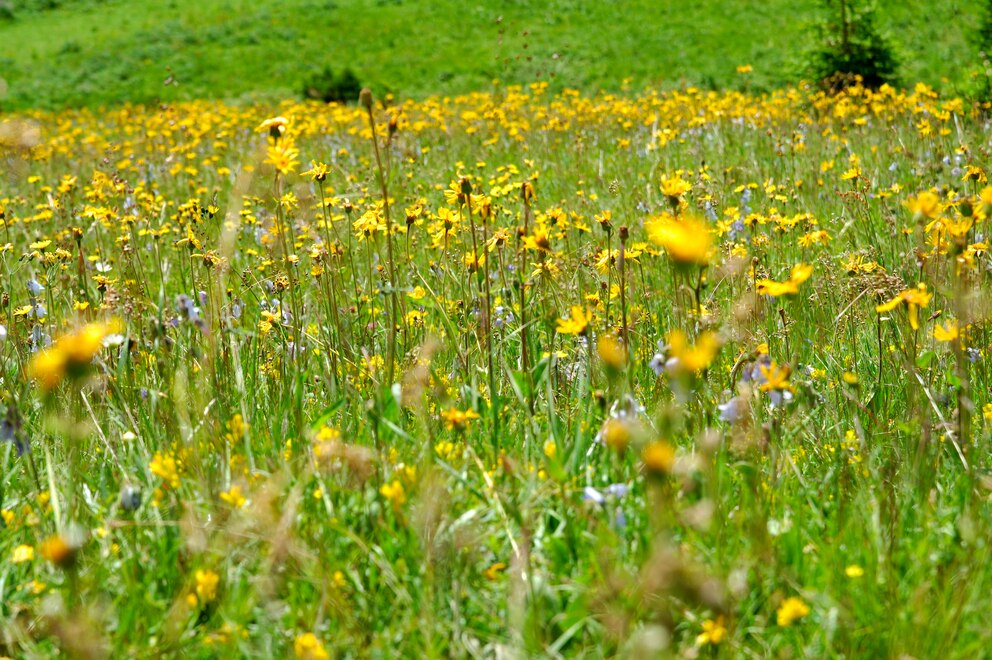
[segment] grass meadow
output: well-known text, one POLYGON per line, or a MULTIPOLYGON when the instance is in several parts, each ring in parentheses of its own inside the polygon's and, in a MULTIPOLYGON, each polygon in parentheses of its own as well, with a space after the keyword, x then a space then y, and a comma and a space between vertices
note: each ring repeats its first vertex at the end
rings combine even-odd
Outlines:
POLYGON ((537 85, 396 104, 366 97, 356 106, 298 103, 234 106, 210 101, 24 114, 3 121, 3 405, 0 648, 11 656, 79 655, 458 656, 981 656, 990 643, 984 615, 990 581, 988 298, 986 121, 981 113, 920 85, 910 92, 851 90, 836 97, 796 88, 762 96, 697 91, 616 95, 553 94, 537 85))
MULTIPOLYGON (((648 56, 663 45, 624 25, 643 12, 622 13, 598 41, 588 37, 605 5, 522 34, 533 3, 505 4, 507 49, 541 53, 578 34, 552 80, 540 57, 491 61, 494 40, 452 3, 383 3, 378 18, 423 26, 421 69, 377 62, 404 34, 348 18, 349 38, 369 34, 355 66, 383 77, 350 105, 292 101, 318 19, 362 9, 344 0, 310 15, 294 0, 259 23, 229 26, 225 10, 254 22, 262 10, 174 0, 171 4, 86 2, 51 10, 31 5, 0 26, 0 57, 9 86, 0 134, 0 657, 212 657, 380 658, 403 657, 839 657, 976 658, 989 656, 988 594, 992 586, 992 436, 989 106, 957 95, 949 61, 961 34, 904 7, 885 14, 892 30, 922 21, 934 47, 907 67, 908 87, 850 88, 833 95, 779 79, 791 48, 779 46, 763 65, 746 65, 754 41, 730 39, 732 54, 708 49, 678 85, 661 85, 648 56), (271 39, 296 52, 271 50, 272 75, 256 59, 271 39), (140 34, 140 21, 187 46, 140 34), (648 44, 644 60, 627 57, 637 43, 648 44)), ((710 1, 678 14, 711 37, 737 29, 710 1)), ((741 27, 788 41, 797 33, 769 29, 774 2, 741 27)))

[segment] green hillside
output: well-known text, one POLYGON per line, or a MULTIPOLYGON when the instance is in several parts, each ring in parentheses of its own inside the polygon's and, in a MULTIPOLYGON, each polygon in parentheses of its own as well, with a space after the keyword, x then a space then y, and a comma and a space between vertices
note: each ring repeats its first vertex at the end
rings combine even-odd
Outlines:
MULTIPOLYGON (((352 67, 365 83, 406 96, 459 92, 489 86, 494 78, 517 84, 544 80, 555 86, 619 89, 626 77, 634 87, 647 84, 766 88, 795 81, 802 52, 814 39, 819 4, 814 0, 723 1, 621 0, 598 2, 567 0, 491 0, 483 2, 388 0, 285 0, 276 4, 254 0, 170 0, 159 2, 46 0, 20 7, 0 2, 0 72, 7 85, 3 108, 99 105, 128 100, 144 102, 198 97, 299 96, 304 79, 323 66, 352 67), (755 67, 746 81, 735 71, 741 63, 755 67)), ((882 26, 903 53, 902 79, 952 87, 964 80, 976 53, 967 38, 974 30, 979 10, 969 2, 929 0, 917 3, 883 0, 879 5, 882 26)))

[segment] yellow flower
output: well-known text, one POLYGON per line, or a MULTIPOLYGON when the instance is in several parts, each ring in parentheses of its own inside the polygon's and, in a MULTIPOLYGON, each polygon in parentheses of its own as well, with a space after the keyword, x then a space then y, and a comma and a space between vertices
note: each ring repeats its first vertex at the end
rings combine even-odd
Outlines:
POLYGON ((484 571, 484 575, 488 580, 492 581, 496 580, 499 576, 508 566, 502 562, 496 562, 484 571))
POLYGON ((21 563, 33 560, 35 555, 34 548, 29 545, 20 545, 13 549, 11 563, 21 563))
POLYGON ((930 219, 936 218, 943 211, 940 199, 935 193, 928 191, 923 191, 914 197, 910 197, 906 202, 906 206, 915 216, 930 219))
POLYGON ((460 410, 453 408, 442 412, 441 415, 444 420, 446 429, 451 430, 455 429, 460 431, 468 429, 471 421, 479 418, 479 414, 470 409, 466 410, 460 410))
POLYGON ((890 311, 894 309, 902 303, 905 302, 908 308, 909 319, 912 329, 916 330, 919 328, 918 319, 918 309, 927 307, 932 298, 932 294, 928 293, 925 283, 921 283, 914 289, 907 289, 901 292, 891 300, 876 307, 877 313, 882 313, 890 311))
POLYGON ((660 187, 662 194, 671 202, 676 202, 685 194, 691 190, 691 184, 682 179, 681 174, 677 173, 674 177, 662 177, 660 187))
POLYGON ((761 295, 765 295, 776 297, 787 295, 794 295, 798 293, 799 287, 802 283, 809 279, 813 269, 810 265, 799 263, 792 268, 789 279, 783 282, 778 282, 768 279, 762 279, 757 282, 757 292, 761 295))
POLYGON ((265 120, 256 128, 256 132, 268 132, 270 136, 277 139, 286 132, 289 122, 285 117, 277 116, 278 117, 269 118, 265 120))
POLYGON ((933 330, 933 337, 940 342, 952 342, 957 340, 960 335, 959 325, 957 320, 951 319, 944 326, 937 324, 933 330))
POLYGON ((717 645, 725 638, 727 631, 723 616, 719 616, 715 621, 708 619, 702 623, 702 632, 696 638, 696 646, 717 645))
POLYGON ((543 451, 546 457, 553 460, 557 457, 557 446, 553 440, 549 440, 544 444, 543 451))
POLYGON ((217 596, 217 589, 219 582, 219 578, 218 574, 211 570, 197 570, 195 574, 196 587, 195 588, 195 594, 198 600, 199 604, 204 605, 215 600, 217 596))
POLYGON ((669 333, 668 337, 669 353, 671 357, 676 359, 676 370, 681 373, 694 374, 702 371, 708 368, 714 359, 719 348, 719 340, 717 335, 710 331, 703 332, 697 339, 695 345, 690 345, 684 333, 678 330, 669 333))
POLYGON ((787 365, 778 366, 776 362, 772 361, 769 365, 759 364, 759 370, 765 381, 759 387, 760 391, 768 392, 777 390, 784 391, 792 391, 792 385, 787 381, 792 369, 787 365))
POLYGON ((75 557, 75 548, 68 543, 65 538, 60 535, 55 535, 45 540, 41 545, 39 549, 41 556, 50 562, 58 566, 66 566, 72 563, 75 557))
POLYGON ((329 655, 319 639, 311 632, 299 635, 294 642, 294 651, 295 655, 298 660, 327 660, 329 655))
POLYGON ((406 495, 402 484, 398 479, 383 485, 380 489, 380 494, 386 499, 395 507, 401 506, 406 500, 406 495))
POLYGON ((674 448, 668 443, 662 440, 658 440, 650 443, 643 448, 641 458, 646 468, 650 471, 659 474, 666 474, 671 472, 674 466, 676 457, 674 448))
POLYGON ((240 486, 234 485, 228 491, 220 493, 220 499, 234 508, 240 508, 245 504, 246 500, 243 494, 240 486))
POLYGON ((296 159, 300 152, 289 142, 284 141, 268 147, 267 157, 264 162, 271 165, 279 174, 286 175, 293 173, 296 167, 299 163, 296 159))
POLYGON ((709 226, 702 220, 691 215, 680 219, 668 214, 664 214, 659 217, 645 221, 645 228, 651 241, 665 248, 670 258, 678 264, 687 265, 705 265, 709 262, 712 245, 712 239, 709 226))
POLYGON ((848 565, 845 570, 845 575, 849 578, 861 578, 864 574, 864 569, 858 565, 848 565))
POLYGON ((120 329, 120 323, 115 321, 91 323, 76 331, 63 336, 50 348, 37 352, 28 367, 29 378, 35 379, 44 390, 52 390, 67 376, 74 378, 83 375, 96 355, 103 346, 103 342, 106 337, 120 329))
POLYGON ((170 487, 174 490, 179 488, 181 482, 180 481, 178 465, 174 456, 170 453, 156 452, 149 466, 149 470, 156 476, 160 477, 170 487))
POLYGON ((789 597, 783 601, 777 611, 777 622, 779 626, 786 627, 810 614, 810 609, 803 600, 797 597, 789 597))
POLYGON ((561 334, 578 335, 584 335, 587 331, 592 318, 585 309, 577 305, 571 307, 571 316, 557 321, 556 331, 561 334))

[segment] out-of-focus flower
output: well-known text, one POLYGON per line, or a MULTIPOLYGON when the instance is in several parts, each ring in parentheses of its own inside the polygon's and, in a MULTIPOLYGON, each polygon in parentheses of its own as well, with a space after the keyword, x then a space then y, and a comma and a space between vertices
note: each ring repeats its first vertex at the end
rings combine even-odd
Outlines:
POLYGON ((783 601, 777 611, 776 618, 778 625, 783 627, 787 627, 806 616, 810 613, 810 608, 804 601, 797 597, 789 597, 783 601))
POLYGON ((665 213, 660 216, 646 221, 645 226, 650 240, 656 244, 664 247, 670 258, 679 265, 705 265, 709 263, 712 246, 712 239, 710 228, 705 221, 694 216, 678 218, 665 213))

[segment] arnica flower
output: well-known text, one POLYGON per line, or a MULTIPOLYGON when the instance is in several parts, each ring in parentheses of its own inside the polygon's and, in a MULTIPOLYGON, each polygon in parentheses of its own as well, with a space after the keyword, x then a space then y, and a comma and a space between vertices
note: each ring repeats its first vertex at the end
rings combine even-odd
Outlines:
POLYGON ((39 552, 42 557, 53 564, 62 568, 70 567, 75 561, 76 555, 81 543, 71 542, 61 535, 55 535, 43 541, 39 548, 39 552))
POLYGON ((680 173, 676 173, 673 177, 661 177, 660 189, 662 193, 671 204, 677 205, 682 196, 691 190, 691 184, 683 179, 680 173))
POLYGON ((760 375, 758 379, 760 383, 759 390, 768 393, 773 405, 777 406, 792 399, 794 390, 788 379, 791 373, 791 368, 787 365, 779 365, 773 361, 768 364, 759 362, 758 367, 760 375))
POLYGON ((313 181, 320 182, 325 181, 329 172, 326 164, 311 160, 311 169, 300 174, 303 176, 309 176, 313 181))
POLYGON ((78 378, 84 375, 89 368, 94 357, 102 347, 105 339, 121 327, 118 321, 91 323, 77 331, 63 336, 50 348, 37 352, 28 367, 28 376, 36 380, 44 390, 52 390, 66 378, 78 378))
POLYGON ((813 269, 810 265, 799 263, 792 268, 789 279, 783 282, 779 282, 768 279, 762 279, 757 282, 757 292, 761 295, 767 295, 773 297, 778 297, 788 295, 794 295, 798 293, 799 286, 811 276, 813 269))
POLYGON ((380 487, 380 494, 396 508, 402 505, 406 500, 406 495, 402 483, 398 480, 395 480, 380 487))
POLYGON ((641 458, 646 469, 650 472, 656 474, 670 474, 675 464, 676 455, 674 449, 669 443, 662 440, 658 440, 647 444, 642 451, 641 458))
POLYGON ((561 334, 576 335, 583 335, 587 333, 592 317, 583 307, 577 305, 571 307, 571 313, 570 317, 557 320, 557 332, 561 334))
POLYGON ((441 414, 445 424, 446 429, 453 430, 463 431, 468 429, 472 420, 479 418, 479 414, 470 409, 466 410, 460 410, 452 408, 445 411, 441 414))
POLYGON ((33 560, 35 555, 34 548, 29 545, 20 545, 15 547, 12 553, 11 560, 12 563, 24 563, 33 560))
POLYGON ((294 642, 294 649, 295 657, 299 660, 328 660, 329 655, 322 643, 312 632, 299 635, 294 642))
POLYGON ((215 600, 217 596, 217 589, 220 579, 218 574, 211 570, 197 570, 195 574, 195 589, 194 593, 190 593, 186 600, 192 608, 198 605, 203 606, 215 600))
POLYGON ((234 508, 240 508, 245 504, 246 500, 240 486, 234 485, 227 491, 221 492, 219 496, 222 501, 234 508))
POLYGON ((932 298, 932 294, 928 293, 926 284, 921 283, 914 289, 907 289, 901 292, 889 301, 876 307, 877 313, 883 313, 891 311, 902 303, 906 303, 908 310, 909 322, 913 330, 919 329, 918 316, 918 309, 927 307, 932 298))
POLYGON ((727 629, 725 625, 724 617, 720 616, 715 620, 708 619, 702 623, 702 632, 696 638, 696 646, 716 645, 720 644, 727 634, 727 629))
POLYGON ((267 157, 264 162, 271 165, 280 174, 285 176, 294 172, 296 167, 299 163, 296 159, 300 152, 289 142, 284 142, 268 147, 267 157))
POLYGON ((779 626, 786 627, 803 618, 810 613, 810 608, 804 601, 797 597, 789 597, 783 601, 777 611, 776 619, 779 626))
POLYGON ((645 228, 651 241, 663 247, 674 262, 681 265, 697 265, 704 266, 709 263, 712 246, 712 239, 710 228, 705 221, 693 216, 678 218, 666 213, 645 222, 645 228))
POLYGON ((931 220, 939 216, 943 209, 940 199, 935 193, 928 191, 924 191, 906 201, 907 208, 913 213, 914 217, 926 218, 931 220))
POLYGON ((691 375, 701 372, 709 367, 716 355, 720 344, 716 333, 709 331, 703 332, 698 338, 694 345, 689 344, 685 334, 681 331, 676 330, 669 333, 668 340, 668 350, 669 358, 666 364, 666 370, 672 375, 687 374, 691 375))
POLYGON ((487 580, 494 581, 504 572, 507 566, 504 562, 496 562, 482 572, 487 580))
POLYGON ((933 335, 934 339, 940 342, 956 342, 961 335, 958 321, 954 319, 947 321, 944 325, 935 324, 933 331, 933 335))
POLYGON ((274 139, 278 139, 285 134, 289 122, 285 117, 277 116, 278 117, 269 118, 260 123, 255 132, 265 133, 266 132, 274 139))

